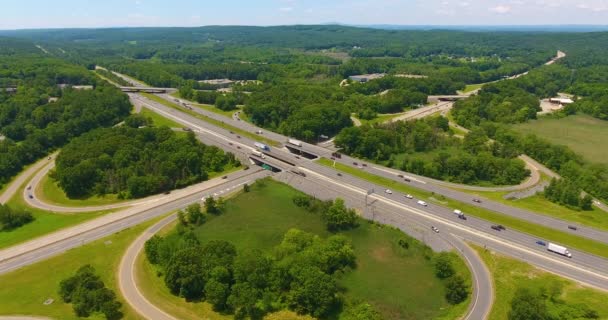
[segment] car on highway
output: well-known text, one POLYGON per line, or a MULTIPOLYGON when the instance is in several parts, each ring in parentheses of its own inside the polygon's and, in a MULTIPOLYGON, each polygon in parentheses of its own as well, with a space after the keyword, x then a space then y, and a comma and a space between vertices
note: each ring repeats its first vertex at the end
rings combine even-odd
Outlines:
POLYGON ((401 174, 396 175, 400 178, 404 178, 405 177, 401 174))
POLYGON ((358 163, 357 162, 353 162, 354 167, 355 166, 358 166, 358 163))
POLYGON ((506 229, 504 226, 500 225, 492 225, 491 228, 497 231, 507 230, 506 229))
POLYGON ((471 201, 478 203, 479 203, 483 202, 479 199, 475 198, 471 201))
POLYGON ((426 208, 427 204, 425 201, 419 200, 418 199, 417 204, 418 204, 422 206, 425 206, 426 208))
POLYGON ((412 181, 408 178, 404 178, 404 181, 409 182, 410 182, 412 181))
POLYGON ((568 229, 576 231, 578 228, 576 226, 570 225, 569 224, 568 229))
POLYGON ((242 137, 239 135, 235 136, 240 139, 242 137))
POLYGON ((233 131, 229 131, 230 134, 234 134, 234 132, 233 131))
POLYGON ((492 225, 491 227, 492 229, 497 231, 501 231, 501 229, 496 225, 492 225))
POLYGON ((337 177, 338 176, 342 177, 342 174, 341 173, 337 173, 337 177))
POLYGON ((386 193, 388 194, 392 194, 393 193, 390 189, 386 189, 385 192, 386 193))
POLYGON ((467 218, 464 214, 462 215, 458 215, 458 219, 465 220, 467 220, 467 218))
POLYGON ((227 176, 223 176, 222 179, 227 179, 229 177, 227 176))
POLYGON ((439 233, 439 229, 434 226, 431 226, 431 228, 435 233, 439 233))
POLYGON ((260 130, 257 130, 256 133, 261 135, 262 134, 264 133, 260 130))
POLYGON ((31 186, 29 186, 28 185, 27 190, 31 190, 31 186))
POLYGON ((408 199, 413 199, 413 196, 411 194, 407 194, 404 196, 408 199))
POLYGON ((535 242, 537 243, 536 244, 540 245, 541 246, 546 246, 546 242, 539 240, 535 242))
POLYGON ((168 195, 172 192, 169 191, 166 191, 162 194, 167 195, 168 195))
POLYGON ((33 199, 34 198, 33 195, 30 194, 28 197, 30 198, 28 199, 33 199))

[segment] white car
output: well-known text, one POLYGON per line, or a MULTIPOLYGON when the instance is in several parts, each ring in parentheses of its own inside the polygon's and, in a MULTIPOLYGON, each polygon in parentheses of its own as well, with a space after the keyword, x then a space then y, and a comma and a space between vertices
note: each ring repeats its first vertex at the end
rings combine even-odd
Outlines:
POLYGON ((439 229, 434 226, 431 226, 431 228, 435 233, 439 233, 439 229))
POLYGON ((419 200, 418 199, 417 204, 418 204, 422 206, 425 206, 426 208, 427 204, 425 201, 419 200))
POLYGON ((407 194, 404 196, 408 199, 413 199, 413 196, 411 194, 407 194))
POLYGON ((463 214, 461 210, 457 209, 456 209, 452 212, 457 215, 461 215, 463 214))
POLYGON ((388 194, 392 194, 393 193, 390 189, 386 189, 385 192, 386 193, 388 194))

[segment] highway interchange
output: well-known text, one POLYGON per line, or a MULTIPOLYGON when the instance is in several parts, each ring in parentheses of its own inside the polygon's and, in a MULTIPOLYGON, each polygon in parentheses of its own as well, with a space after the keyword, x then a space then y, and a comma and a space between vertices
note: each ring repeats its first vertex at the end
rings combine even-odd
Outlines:
MULTIPOLYGON (((474 300, 468 314, 467 319, 484 319, 488 313, 493 299, 491 277, 478 257, 463 241, 471 242, 495 251, 520 259, 549 271, 604 290, 608 290, 608 260, 572 249, 573 257, 569 259, 546 251, 544 247, 535 244, 537 237, 511 230, 496 232, 490 229, 491 222, 469 216, 465 222, 452 213, 453 209, 430 203, 425 207, 418 206, 415 199, 409 199, 397 192, 389 194, 383 192, 383 187, 352 176, 321 165, 303 157, 297 157, 286 149, 272 147, 266 159, 257 159, 283 171, 273 174, 252 165, 250 169, 229 175, 227 179, 218 178, 196 186, 176 191, 168 196, 158 196, 108 207, 75 208, 49 205, 34 197, 30 197, 27 188, 22 194, 29 205, 46 210, 71 213, 123 208, 119 211, 89 222, 0 251, 0 274, 41 260, 148 220, 182 208, 204 196, 228 192, 262 177, 271 176, 297 189, 320 198, 342 197, 349 206, 359 209, 364 217, 394 226, 427 243, 436 250, 456 248, 470 266, 475 279, 474 300), (440 229, 439 233, 430 232, 431 225, 440 229), (288 159, 292 165, 274 158, 288 159), (367 196, 368 189, 377 191, 367 196)), ((243 161, 250 161, 255 141, 209 123, 175 108, 171 108, 135 93, 128 93, 133 105, 148 108, 193 130, 201 141, 234 153, 243 161)), ((433 183, 431 179, 392 170, 343 155, 337 162, 352 166, 354 162, 367 165, 362 170, 469 204, 474 196, 433 183), (408 177, 411 182, 405 182, 398 174, 408 177)), ((579 225, 577 232, 567 228, 572 223, 483 199, 477 206, 555 229, 608 243, 608 233, 579 225)), ((137 298, 138 289, 131 286, 128 274, 133 272, 131 261, 142 248, 139 238, 128 251, 121 264, 120 281, 123 294, 136 292, 134 298, 128 300, 141 315, 143 309, 148 310, 143 300, 137 298), (144 303, 138 309, 137 303, 144 303)), ((283 143, 289 138, 256 127, 235 117, 231 119, 197 108, 190 110, 248 132, 262 131, 265 138, 283 143)), ((332 151, 313 144, 303 144, 302 150, 315 156, 330 158, 332 151)), ((53 164, 51 161, 35 166, 39 173, 29 183, 35 187, 53 164)), ((158 95, 168 101, 175 101, 172 96, 158 95)), ((151 230, 158 230, 159 226, 155 225, 151 230)), ((160 223, 168 223, 170 217, 160 223)), ((165 319, 154 317, 146 317, 152 319, 165 319)))

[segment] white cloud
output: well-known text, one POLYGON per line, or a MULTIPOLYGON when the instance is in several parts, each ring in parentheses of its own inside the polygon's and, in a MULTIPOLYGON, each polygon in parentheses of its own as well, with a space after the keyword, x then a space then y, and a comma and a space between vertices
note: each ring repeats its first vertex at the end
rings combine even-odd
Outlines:
POLYGON ((289 12, 293 11, 293 7, 281 7, 283 8, 279 8, 279 11, 285 12, 289 12))
POLYGON ((505 14, 511 12, 511 6, 503 5, 499 5, 495 7, 493 7, 488 9, 489 11, 494 12, 500 14, 505 14))

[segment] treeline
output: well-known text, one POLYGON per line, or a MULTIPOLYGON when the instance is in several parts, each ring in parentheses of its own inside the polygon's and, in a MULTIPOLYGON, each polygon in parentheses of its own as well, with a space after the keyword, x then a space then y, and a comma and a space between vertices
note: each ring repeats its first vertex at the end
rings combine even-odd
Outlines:
POLYGON ((233 154, 226 154, 219 148, 200 144, 191 132, 186 137, 180 136, 168 128, 139 128, 119 127, 95 130, 73 140, 63 148, 56 160, 57 165, 53 176, 69 197, 81 197, 90 195, 117 194, 122 198, 137 198, 190 185, 208 179, 210 173, 223 171, 232 166, 239 166, 233 154))
MULTIPOLYGON (((517 153, 523 153, 528 155, 560 174, 562 178, 571 181, 579 188, 600 199, 608 201, 608 166, 597 164, 591 164, 584 161, 581 157, 565 146, 552 144, 534 135, 522 135, 515 132, 505 126, 495 123, 485 122, 480 126, 487 135, 501 143, 507 149, 513 150, 517 153)), ((573 205, 575 201, 566 201, 573 205)), ((550 199, 557 199, 557 197, 550 197, 550 199)), ((570 194, 575 193, 571 190, 570 194)))
POLYGON ((324 319, 338 309, 342 300, 337 280, 338 276, 346 272, 356 264, 353 248, 344 236, 336 235, 323 240, 315 235, 292 228, 285 234, 281 243, 266 254, 258 251, 238 252, 233 244, 226 241, 216 240, 201 244, 194 234, 187 232, 177 237, 163 237, 155 236, 146 242, 145 250, 148 260, 161 268, 165 284, 172 293, 188 300, 198 299, 208 301, 216 311, 233 314, 238 319, 249 318, 258 319, 271 312, 286 309, 324 319))
POLYGON ((4 100, 0 97, 0 131, 7 139, 0 142, 0 184, 5 183, 25 166, 46 155, 51 151, 64 145, 72 139, 95 128, 112 126, 120 122, 130 113, 131 107, 127 97, 114 87, 103 83, 98 83, 94 90, 79 91, 68 88, 62 91, 56 92, 60 97, 57 102, 49 102, 47 91, 56 90, 46 86, 20 87, 17 93, 8 97, 4 100))
POLYGON ((296 206, 304 208, 312 213, 319 214, 325 223, 328 230, 334 232, 346 230, 354 228, 358 226, 359 220, 357 215, 354 209, 350 209, 346 207, 343 199, 337 198, 334 200, 323 201, 307 195, 302 194, 293 197, 293 202, 296 206))
POLYGON ((566 206, 584 210, 592 210, 592 198, 588 195, 581 196, 582 190, 575 182, 569 179, 555 179, 555 177, 545 189, 544 188, 543 194, 548 200, 566 206))
POLYGON ((12 208, 4 204, 0 204, 0 231, 9 231, 20 227, 35 220, 31 212, 21 208, 12 208))
POLYGON ((519 183, 528 176, 529 172, 522 161, 514 158, 518 155, 512 148, 505 148, 502 143, 491 142, 483 132, 474 131, 466 135, 462 140, 452 136, 447 119, 443 117, 433 117, 425 119, 405 122, 401 121, 385 125, 354 127, 345 129, 336 137, 335 144, 348 154, 373 160, 406 171, 438 179, 468 184, 487 182, 498 185, 507 185, 519 183), (400 164, 396 159, 398 154, 406 154, 400 164))

